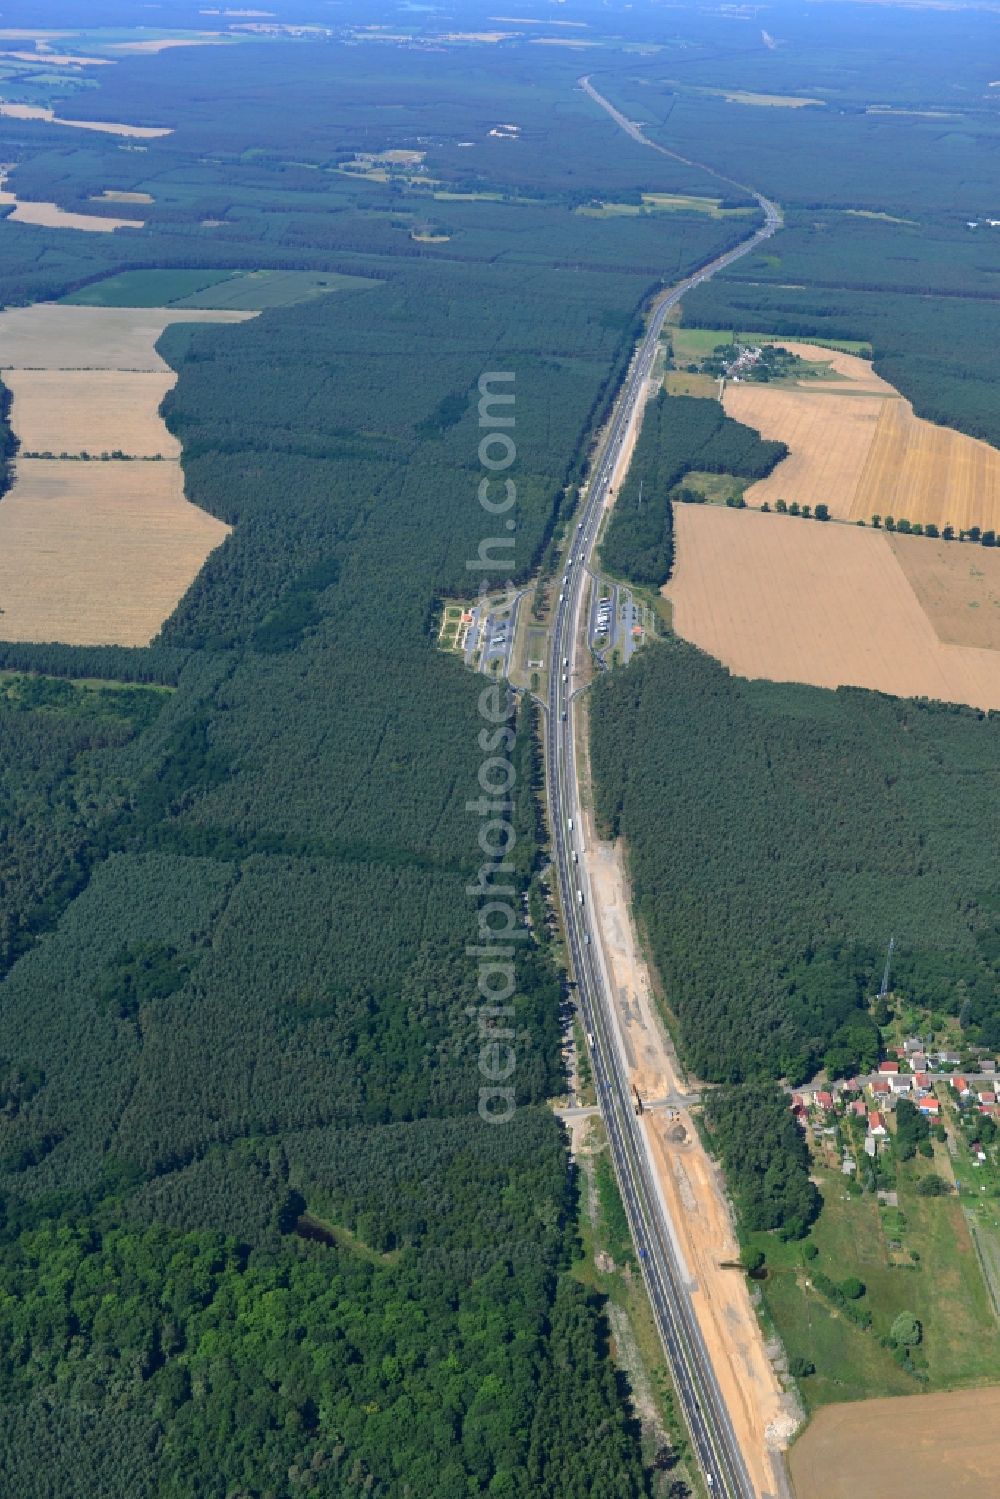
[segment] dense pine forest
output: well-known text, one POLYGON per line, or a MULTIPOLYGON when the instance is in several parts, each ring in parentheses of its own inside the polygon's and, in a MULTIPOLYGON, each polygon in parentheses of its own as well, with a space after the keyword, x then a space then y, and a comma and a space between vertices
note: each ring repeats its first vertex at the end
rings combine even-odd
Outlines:
POLYGON ((594 701, 594 758, 599 812, 605 828, 627 839, 639 912, 679 1025, 685 1057, 699 1075, 718 1081, 808 1077, 826 1061, 844 1075, 878 1054, 878 1036, 867 1012, 891 933, 898 939, 900 990, 960 1020, 969 1041, 1000 1045, 1000 980, 996 935, 1000 903, 992 852, 1000 829, 1000 794, 996 771, 1000 721, 972 710, 893 699, 851 688, 838 691, 743 681, 692 647, 673 639, 641 655, 629 671, 600 682, 594 701))
MULTIPOLYGON (((149 648, 0 645, 0 1488, 24 1499, 277 1499, 311 1493, 393 1499, 630 1499, 664 1490, 646 1467, 600 1306, 569 1272, 578 1250, 576 1180, 547 1100, 563 1088, 558 1011, 565 998, 541 889, 538 723, 510 706, 520 947, 513 1007, 516 1114, 502 1129, 479 1117, 474 942, 480 685, 434 648, 431 625, 441 598, 470 591, 469 563, 494 531, 478 502, 478 380, 486 370, 515 371, 518 504, 500 576, 526 580, 560 532, 652 293, 730 248, 758 223, 744 180, 792 204, 787 236, 689 300, 690 319, 872 338, 887 377, 967 430, 995 434, 993 263, 955 227, 992 187, 995 126, 984 105, 953 131, 921 118, 902 172, 900 121, 868 116, 861 83, 920 109, 931 68, 958 73, 958 48, 893 44, 890 18, 867 18, 866 67, 851 72, 814 15, 786 17, 796 48, 734 43, 733 19, 695 12, 651 54, 643 16, 616 12, 614 45, 591 54, 600 85, 674 149, 725 168, 728 178, 638 146, 580 92, 581 55, 549 45, 412 47, 352 35, 114 55, 114 66, 47 74, 3 61, 3 97, 84 120, 140 122, 173 132, 141 143, 40 120, 0 119, 0 148, 18 196, 90 214, 115 213, 104 192, 145 194, 143 230, 94 235, 0 219, 0 295, 5 306, 58 297, 122 303, 112 273, 182 271, 175 297, 205 300, 228 272, 272 270, 352 278, 304 303, 247 291, 253 324, 168 329, 160 348, 180 377, 165 406, 193 501, 234 528, 149 648), (807 72, 831 106, 745 112, 715 90, 792 88, 807 72), (919 234, 894 222, 922 203, 919 234)), ((726 1083, 709 1120, 748 1222, 800 1231, 816 1208, 768 1080, 868 1053, 873 1038, 864 1003, 888 930, 901 938, 899 981, 955 1001, 967 1036, 1000 1045, 994 723, 969 713, 735 682, 693 650, 653 648, 596 694, 594 760, 604 825, 628 838, 643 922, 696 1070, 726 1083), (761 1083, 758 1150, 745 1139, 746 1079, 761 1083)), ((675 401, 654 409, 644 453, 658 496, 639 526, 626 501, 605 545, 607 562, 657 581, 670 567, 668 476, 692 463, 754 475, 777 456, 744 429, 675 401)), ((127 0, 46 0, 49 26, 154 24, 127 0)), ((11 0, 4 26, 39 26, 38 6, 11 0)), ((294 19, 329 22, 329 6, 303 0, 294 19)), ((204 28, 203 8, 182 3, 172 23, 204 28)), ((338 7, 338 22, 371 23, 371 5, 338 7)), ((0 405, 0 468, 12 457, 6 405, 0 405)))
MULTIPOLYGON (((21 190, 79 203, 110 184, 128 191, 157 176, 150 229, 127 238, 0 225, 6 300, 99 291, 111 269, 255 267, 346 272, 360 279, 301 305, 271 307, 249 325, 168 329, 160 349, 180 374, 164 415, 181 442, 189 498, 235 527, 149 649, 0 645, 0 892, 0 1465, 5 1489, 22 1496, 281 1496, 301 1493, 626 1499, 651 1492, 624 1387, 611 1363, 601 1308, 568 1271, 577 1250, 575 1179, 547 1099, 563 1088, 558 1017, 564 996, 541 889, 538 728, 530 708, 513 717, 517 900, 525 911, 513 1002, 515 1117, 501 1129, 480 1119, 475 967, 477 847, 479 685, 433 647, 431 621, 439 597, 469 589, 468 563, 496 527, 478 503, 478 379, 485 370, 515 370, 518 506, 502 575, 527 576, 565 516, 587 443, 629 355, 638 311, 655 286, 731 244, 741 227, 694 213, 599 225, 574 211, 603 178, 631 194, 649 181, 648 164, 580 99, 552 115, 557 82, 470 79, 455 60, 374 63, 364 81, 341 51, 295 51, 296 110, 281 105, 281 52, 259 49, 122 62, 99 90, 103 117, 177 120, 177 133, 139 153, 12 119, 0 124, 21 190), (361 147, 399 148, 442 116, 441 89, 452 96, 434 170, 452 175, 465 159, 449 144, 514 113, 532 127, 515 162, 461 167, 466 186, 497 197, 412 206, 399 184, 351 182, 337 166, 361 147), (448 238, 429 246, 411 238, 417 212, 439 214, 448 238), (405 115, 387 124, 381 104, 403 92, 405 115), (203 218, 227 219, 213 239, 203 218)), ((691 172, 664 164, 659 186, 691 185, 691 172)), ((90 94, 64 106, 87 118, 90 94)))

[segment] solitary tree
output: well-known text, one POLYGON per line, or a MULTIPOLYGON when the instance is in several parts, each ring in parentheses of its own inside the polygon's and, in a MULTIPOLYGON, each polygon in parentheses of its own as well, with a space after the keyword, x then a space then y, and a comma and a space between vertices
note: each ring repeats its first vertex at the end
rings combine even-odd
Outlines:
POLYGON ((938 1175, 931 1173, 924 1177, 918 1182, 916 1190, 918 1195, 930 1197, 947 1195, 950 1190, 948 1183, 938 1175))
POLYGON ((920 1323, 914 1315, 906 1310, 899 1313, 892 1323, 890 1330, 890 1338, 897 1346, 906 1347, 913 1347, 918 1345, 922 1338, 922 1328, 920 1323))

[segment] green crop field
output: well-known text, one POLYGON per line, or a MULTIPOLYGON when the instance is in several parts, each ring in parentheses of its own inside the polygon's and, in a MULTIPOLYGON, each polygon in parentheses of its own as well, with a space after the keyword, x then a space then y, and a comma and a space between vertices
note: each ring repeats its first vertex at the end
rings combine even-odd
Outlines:
POLYGON ((309 272, 262 270, 254 272, 241 272, 224 281, 214 282, 206 288, 176 299, 175 306, 239 310, 264 310, 268 308, 288 306, 333 292, 348 289, 372 289, 373 278, 330 272, 309 272))
POLYGON ((227 271, 166 269, 162 270, 136 270, 117 273, 68 294, 59 300, 70 304, 113 307, 150 307, 169 306, 229 279, 231 274, 227 271))

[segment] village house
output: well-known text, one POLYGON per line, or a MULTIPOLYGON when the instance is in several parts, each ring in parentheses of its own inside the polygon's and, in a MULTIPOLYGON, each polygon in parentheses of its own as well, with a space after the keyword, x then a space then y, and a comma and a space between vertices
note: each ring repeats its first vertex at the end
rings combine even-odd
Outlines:
POLYGON ((968 1080, 962 1075, 955 1074, 950 1079, 951 1085, 960 1096, 967 1096, 970 1091, 968 1080))
POLYGON ((896 1095, 905 1095, 910 1093, 912 1088, 912 1079, 910 1075, 906 1074, 891 1074, 888 1078, 889 1087, 891 1092, 896 1095))
POLYGON ((915 1090, 919 1096, 928 1093, 932 1090, 932 1079, 929 1073, 925 1071, 916 1071, 913 1080, 915 1090))
POLYGON ((883 1116, 878 1110, 872 1110, 868 1116, 868 1131, 871 1136, 876 1139, 886 1137, 888 1133, 883 1116))
POLYGON ((899 1060, 886 1059, 880 1062, 878 1070, 880 1075, 885 1076, 899 1073, 899 1060))

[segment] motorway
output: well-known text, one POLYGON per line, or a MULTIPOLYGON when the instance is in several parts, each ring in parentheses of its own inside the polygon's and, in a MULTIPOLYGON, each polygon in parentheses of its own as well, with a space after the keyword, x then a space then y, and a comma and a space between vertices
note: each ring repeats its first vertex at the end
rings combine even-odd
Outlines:
MULTIPOLYGON (((587 658, 587 631, 581 629, 581 611, 592 553, 612 481, 632 423, 644 398, 667 313, 685 293, 755 248, 781 225, 778 206, 754 193, 765 216, 765 224, 742 244, 701 268, 656 302, 619 395, 595 461, 570 549, 572 559, 553 619, 547 700, 546 755, 548 805, 560 896, 579 1007, 590 1050, 598 1103, 604 1119, 615 1169, 650 1299, 695 1454, 711 1493, 731 1499, 757 1499, 689 1297, 691 1288, 656 1177, 646 1135, 633 1109, 628 1073, 618 1034, 612 994, 581 849, 581 802, 575 757, 573 684, 587 679, 579 673, 587 658)), ((587 84, 587 91, 627 129, 630 125, 587 84)), ((628 132, 650 146, 650 142, 633 126, 628 132)))

